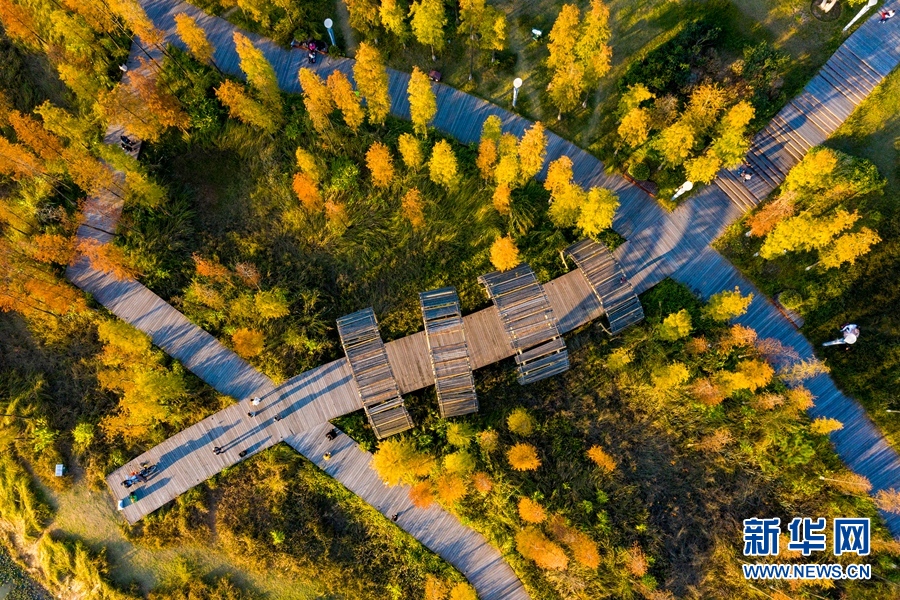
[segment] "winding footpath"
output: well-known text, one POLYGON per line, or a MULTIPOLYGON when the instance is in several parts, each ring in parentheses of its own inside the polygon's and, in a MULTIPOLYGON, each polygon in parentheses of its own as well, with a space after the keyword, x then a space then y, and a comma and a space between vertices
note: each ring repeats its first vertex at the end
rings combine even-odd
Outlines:
MULTIPOLYGON (((135 280, 118 281, 81 259, 68 269, 70 279, 121 318, 148 334, 159 346, 216 389, 242 401, 183 431, 111 474, 107 480, 117 500, 126 496, 119 483, 143 459, 161 465, 158 474, 141 489, 140 501, 124 508, 124 517, 133 522, 241 459, 284 440, 385 515, 400 514, 397 524, 467 575, 482 599, 528 598, 523 586, 496 548, 441 508, 412 508, 404 487, 387 488, 369 467, 372 458, 342 433, 333 442, 325 439, 329 419, 361 409, 356 387, 344 358, 296 376, 279 387, 135 280), (262 403, 251 410, 246 399, 260 395, 262 403)), ((620 177, 605 174, 600 161, 554 134, 549 134, 547 162, 565 154, 573 160, 576 181, 585 186, 603 186, 618 192, 621 204, 613 227, 628 240, 614 253, 637 291, 643 292, 668 276, 683 282, 704 297, 734 286, 756 295, 748 313, 738 320, 757 330, 761 338, 774 337, 806 358, 814 356, 812 347, 764 296, 708 245, 732 223, 772 191, 811 146, 824 141, 900 60, 900 32, 894 22, 882 27, 870 19, 853 34, 811 83, 756 138, 747 158, 757 175, 750 187, 742 187, 733 173, 722 172, 716 181, 668 214, 649 196, 620 177), (859 75, 846 70, 855 61, 859 75)), ((838 391, 828 375, 820 375, 806 383, 817 398, 810 415, 838 418, 845 427, 830 436, 844 463, 873 482, 874 491, 900 487, 900 457, 890 448, 857 402, 838 391)), ((530 122, 503 109, 443 85, 436 84, 438 111, 433 126, 467 143, 478 140, 483 122, 491 113, 500 116, 506 130, 520 135, 530 122)), ((232 40, 234 26, 177 0, 141 0, 145 10, 170 43, 182 45, 174 33, 174 15, 186 11, 199 21, 216 49, 215 61, 224 72, 240 74, 232 40)), ((544 285, 563 333, 602 316, 602 311, 583 275, 577 269, 544 285)), ((434 384, 423 333, 387 343, 387 353, 403 394, 434 384)), ((513 347, 495 342, 506 338, 495 307, 464 317, 475 369, 513 355, 513 347)), ((89 199, 86 221, 78 233, 105 243, 111 239, 121 210, 121 196, 111 193, 89 199)), ((281 49, 266 39, 246 34, 268 56, 285 91, 300 92, 297 70, 306 64, 303 53, 281 49)), ((409 74, 389 71, 393 114, 409 117, 406 90, 409 74)), ((322 77, 338 68, 351 76, 352 61, 327 59, 314 66, 322 77)), ((883 513, 893 536, 900 538, 900 516, 883 513)), ((106 143, 116 143, 118 133, 111 127, 106 143)), ((900 9, 896 0, 888 5, 900 9)))

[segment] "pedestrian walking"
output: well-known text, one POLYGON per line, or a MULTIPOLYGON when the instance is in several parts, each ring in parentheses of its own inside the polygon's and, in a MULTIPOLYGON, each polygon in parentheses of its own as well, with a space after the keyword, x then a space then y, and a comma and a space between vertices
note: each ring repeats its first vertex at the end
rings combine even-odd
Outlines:
POLYGON ((280 416, 282 415, 275 415, 274 418, 275 421, 280 421, 282 417, 280 416))
POLYGON ((214 450, 214 454, 218 455, 222 453, 223 453, 223 451, 221 447, 215 447, 214 450))
POLYGON ((333 441, 337 436, 337 432, 336 428, 332 428, 331 430, 326 433, 326 437, 329 441, 333 441))
POLYGON ((880 19, 879 23, 883 23, 895 16, 896 11, 892 9, 890 10, 880 12, 880 19))
POLYGON ((251 402, 252 405, 254 406, 258 406, 261 402, 261 398, 259 397, 254 397, 251 402))
POLYGON ((252 418, 256 416, 256 412, 250 411, 252 412, 248 412, 247 415, 248 417, 252 418))
POLYGON ((239 452, 239 457, 243 458, 244 457, 248 454, 247 450, 243 450, 239 452))
POLYGON ((327 453, 323 454, 323 458, 325 461, 329 461, 331 457, 332 456, 330 452, 325 452, 327 453))
POLYGON ((399 513, 394 513, 391 518, 392 522, 397 522, 397 521, 399 517, 399 513))

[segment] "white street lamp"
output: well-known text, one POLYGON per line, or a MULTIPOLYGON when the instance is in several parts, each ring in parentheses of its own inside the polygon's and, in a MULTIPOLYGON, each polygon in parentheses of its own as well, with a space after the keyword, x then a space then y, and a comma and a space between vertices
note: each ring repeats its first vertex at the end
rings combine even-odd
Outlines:
POLYGON ((513 82, 513 88, 514 86, 513 95, 512 106, 515 107, 516 105, 519 90, 523 84, 523 80, 520 78, 515 78, 513 82))
POLYGON ((324 20, 324 24, 327 30, 332 46, 336 46, 335 36, 332 28, 333 26, 333 20, 329 18, 324 20))
POLYGON ((869 0, 868 2, 857 14, 842 30, 842 32, 845 32, 851 27, 867 12, 878 3, 879 0, 869 0))
POLYGON ((691 190, 692 190, 694 184, 690 181, 686 181, 678 188, 672 198, 673 201, 683 194, 691 190))

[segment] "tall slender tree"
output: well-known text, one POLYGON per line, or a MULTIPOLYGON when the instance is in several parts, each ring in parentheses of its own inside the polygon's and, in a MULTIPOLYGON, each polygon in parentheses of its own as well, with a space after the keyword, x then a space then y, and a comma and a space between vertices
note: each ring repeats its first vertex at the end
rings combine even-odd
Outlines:
POLYGON ((214 47, 209 41, 203 28, 198 25, 195 19, 186 13, 179 13, 175 15, 176 31, 179 36, 185 44, 193 57, 198 61, 204 64, 213 64, 214 47))
MULTIPOLYGON (((609 10, 602 0, 591 0, 590 6, 583 20, 579 37, 575 46, 575 55, 584 67, 585 87, 589 89, 594 88, 602 77, 609 72, 612 52, 609 43, 611 35, 609 20, 609 10)), ((587 106, 587 94, 582 105, 587 106)))
POLYGON ((240 67, 247 79, 248 84, 256 91, 260 100, 276 115, 281 115, 282 107, 280 88, 274 69, 265 56, 247 37, 236 31, 233 36, 235 48, 240 60, 240 67))
POLYGON ((365 113, 361 105, 360 101, 349 80, 343 72, 336 70, 329 75, 327 81, 327 86, 331 93, 331 97, 343 116, 344 121, 353 132, 357 132, 365 118, 365 113))
POLYGON ((217 97, 229 110, 230 116, 260 129, 270 134, 275 132, 279 123, 274 119, 271 111, 265 106, 248 95, 243 86, 228 80, 224 80, 215 91, 217 97))
POLYGON ((442 0, 420 0, 413 3, 410 10, 412 31, 417 40, 424 45, 428 45, 431 49, 433 60, 437 60, 436 53, 442 51, 444 44, 444 34, 443 29, 446 24, 447 20, 442 0))
POLYGON ((299 80, 303 93, 304 104, 315 129, 321 134, 325 133, 331 126, 329 115, 335 110, 335 105, 328 87, 316 73, 304 66, 299 72, 299 80))
POLYGON ((433 118, 437 111, 436 98, 431 86, 431 82, 427 75, 416 66, 412 72, 408 88, 411 118, 415 131, 422 136, 427 136, 427 125, 433 118))
POLYGON ((409 28, 406 22, 406 17, 409 10, 405 0, 381 0, 379 12, 381 22, 387 31, 393 33, 404 46, 409 36, 409 28))
POLYGON ((373 46, 365 42, 361 42, 357 50, 356 61, 354 65, 354 76, 359 91, 366 100, 368 112, 368 116, 370 123, 379 125, 383 124, 390 110, 391 102, 389 91, 387 73, 380 52, 373 46))

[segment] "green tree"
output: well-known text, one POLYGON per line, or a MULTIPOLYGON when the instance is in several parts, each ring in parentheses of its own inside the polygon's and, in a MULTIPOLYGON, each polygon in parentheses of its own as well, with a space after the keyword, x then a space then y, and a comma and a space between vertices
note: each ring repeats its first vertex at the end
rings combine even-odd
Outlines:
POLYGON ((389 91, 387 73, 381 55, 377 49, 365 41, 359 44, 353 70, 358 89, 362 96, 366 99, 369 119, 370 123, 378 125, 383 124, 390 110, 391 102, 389 91))
POLYGON ((742 295, 739 288, 736 287, 733 291, 729 291, 725 290, 712 296, 703 310, 705 316, 716 321, 727 321, 742 315, 746 312, 753 298, 752 292, 746 296, 742 295))
POLYGON ((428 124, 433 118, 437 111, 436 98, 431 86, 431 82, 428 76, 416 66, 413 68, 408 87, 411 118, 416 133, 426 137, 428 124))
POLYGON ((387 31, 393 33, 404 46, 409 34, 409 29, 405 20, 408 10, 405 0, 381 0, 379 11, 381 22, 387 31))
POLYGON ((421 0, 413 3, 410 10, 412 31, 418 42, 431 48, 433 60, 437 60, 435 52, 442 51, 444 44, 444 34, 443 29, 447 21, 442 0, 421 0))

